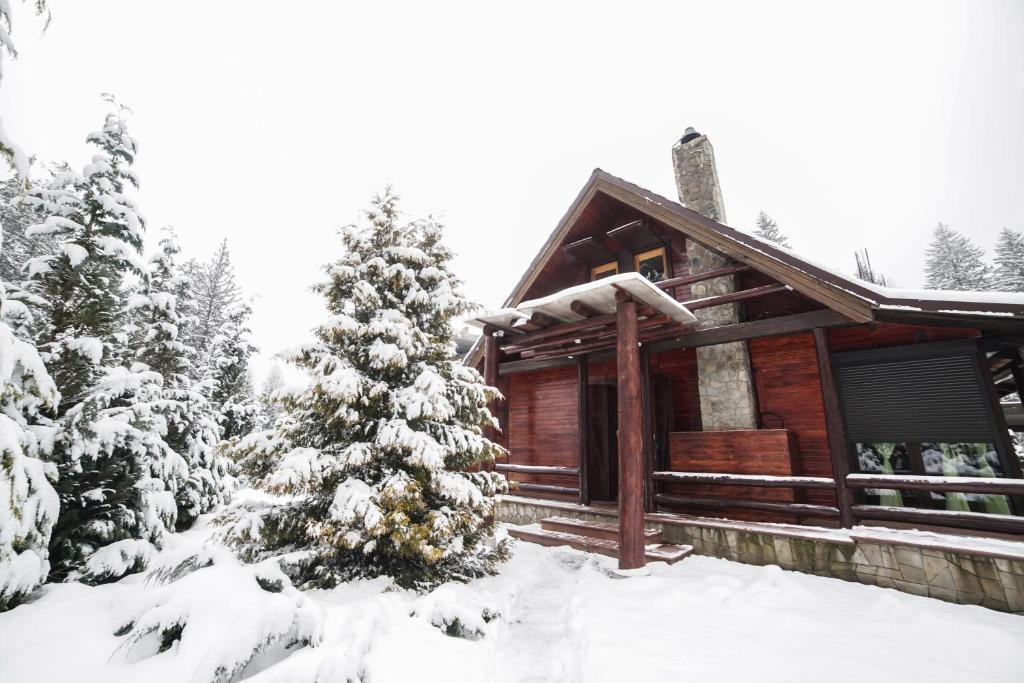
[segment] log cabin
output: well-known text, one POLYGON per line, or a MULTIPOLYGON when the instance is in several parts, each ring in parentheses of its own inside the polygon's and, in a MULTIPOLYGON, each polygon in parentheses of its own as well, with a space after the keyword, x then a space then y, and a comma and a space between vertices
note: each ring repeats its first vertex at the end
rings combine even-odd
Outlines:
MULTIPOLYGON (((490 435, 507 449, 507 459, 494 465, 513 482, 516 497, 608 514, 608 524, 590 524, 583 547, 618 556, 620 569, 637 568, 658 554, 644 520, 709 518, 837 530, 875 525, 1024 539, 1024 482, 1010 427, 1020 428, 1019 405, 1000 400, 1024 387, 1024 294, 892 290, 827 269, 777 245, 728 226, 712 148, 708 138, 690 129, 671 150, 680 202, 673 201, 600 170, 595 170, 500 309, 475 316, 484 334, 464 358, 504 395, 491 407, 501 426, 490 435)), ((522 537, 541 542, 570 542, 585 523, 562 518, 522 537)))

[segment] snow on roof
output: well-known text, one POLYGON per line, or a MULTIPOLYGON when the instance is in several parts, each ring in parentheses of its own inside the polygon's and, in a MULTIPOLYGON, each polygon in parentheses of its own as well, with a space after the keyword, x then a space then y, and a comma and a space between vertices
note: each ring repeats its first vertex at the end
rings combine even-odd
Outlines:
POLYGON ((527 318, 534 313, 539 312, 563 322, 582 320, 586 317, 571 311, 572 301, 579 301, 602 314, 610 314, 616 311, 616 293, 620 290, 628 292, 639 302, 650 307, 659 313, 667 315, 674 321, 686 324, 696 324, 696 318, 689 310, 637 272, 628 272, 570 287, 541 298, 522 302, 517 307, 500 309, 476 316, 475 325, 491 324, 501 327, 509 327, 518 318, 527 318))

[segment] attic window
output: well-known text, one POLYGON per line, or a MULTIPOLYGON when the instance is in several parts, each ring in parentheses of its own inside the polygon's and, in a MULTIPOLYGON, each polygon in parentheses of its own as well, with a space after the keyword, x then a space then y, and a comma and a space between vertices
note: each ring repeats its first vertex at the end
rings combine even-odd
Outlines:
POLYGON ((668 269, 667 264, 666 252, 664 246, 639 253, 634 256, 634 267, 636 271, 652 282, 658 282, 667 278, 668 269))
POLYGON ((616 261, 611 261, 606 263, 592 267, 590 271, 591 281, 595 281, 600 279, 618 274, 618 265, 616 261))

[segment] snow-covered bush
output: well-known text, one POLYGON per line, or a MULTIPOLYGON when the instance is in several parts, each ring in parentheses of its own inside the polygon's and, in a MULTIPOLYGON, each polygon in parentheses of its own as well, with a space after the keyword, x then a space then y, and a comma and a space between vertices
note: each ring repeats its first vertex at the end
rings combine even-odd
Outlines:
POLYGON ((116 634, 125 638, 114 655, 133 662, 171 650, 181 659, 196 662, 191 680, 197 683, 225 683, 236 679, 257 656, 275 651, 279 660, 300 647, 317 645, 322 639, 322 615, 319 606, 296 589, 274 561, 270 560, 254 565, 242 565, 226 549, 215 547, 179 555, 171 554, 148 574, 147 581, 156 588, 147 591, 139 602, 128 609, 116 634))
POLYGON ((506 543, 492 541, 494 495, 505 490, 504 479, 494 473, 471 470, 502 451, 484 436, 484 427, 494 422, 485 405, 498 394, 472 369, 454 361, 454 320, 472 309, 447 266, 452 254, 442 245, 439 225, 431 221, 401 224, 395 195, 390 192, 374 201, 367 227, 351 226, 340 231, 346 254, 326 268, 329 279, 314 289, 325 296, 330 316, 316 331, 317 341, 296 351, 291 360, 310 374, 309 386, 283 397, 286 414, 274 431, 243 442, 244 456, 263 490, 284 496, 280 501, 255 504, 226 520, 229 538, 252 558, 287 550, 305 550, 304 561, 290 569, 301 585, 328 586, 350 577, 388 575, 403 587, 427 588, 448 580, 465 580, 490 573, 507 554, 506 543))

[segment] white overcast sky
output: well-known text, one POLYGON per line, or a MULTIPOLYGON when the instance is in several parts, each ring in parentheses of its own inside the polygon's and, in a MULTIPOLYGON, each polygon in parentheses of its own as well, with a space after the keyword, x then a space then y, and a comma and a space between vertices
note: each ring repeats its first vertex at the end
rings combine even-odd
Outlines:
POLYGON ((948 222, 990 251, 1000 228, 1024 229, 1024 2, 517 2, 493 10, 490 3, 50 0, 54 21, 44 36, 26 4, 13 0, 20 59, 6 64, 0 107, 8 133, 30 153, 79 166, 88 159, 84 136, 103 120, 99 92, 111 91, 133 109, 132 131, 139 141, 140 204, 154 235, 163 224, 176 227, 187 255, 205 258, 227 237, 243 289, 258 298, 252 329, 264 353, 256 368, 262 374, 272 353, 308 339, 324 308, 307 287, 320 278, 320 266, 340 253, 334 228, 353 221, 375 191, 392 182, 402 195, 407 213, 442 215, 468 293, 487 307, 500 304, 595 166, 675 198, 669 148, 689 124, 709 135, 715 147, 730 225, 748 230, 761 208, 775 217, 799 253, 850 272, 855 248, 868 247, 876 267, 906 288, 922 285, 923 249, 936 222, 948 222))

